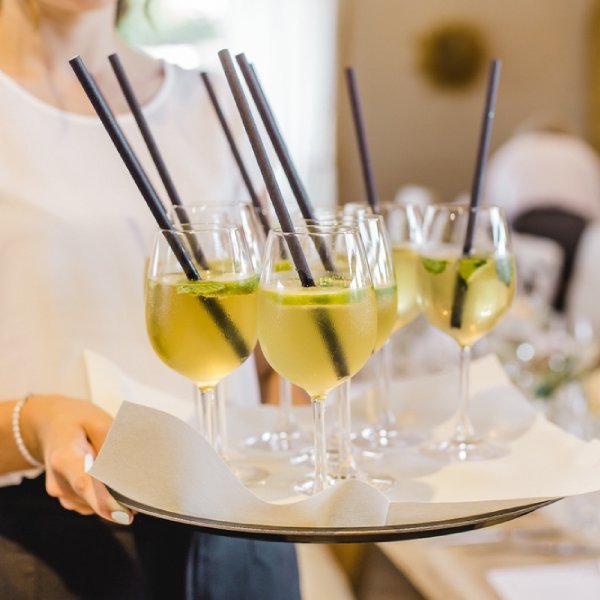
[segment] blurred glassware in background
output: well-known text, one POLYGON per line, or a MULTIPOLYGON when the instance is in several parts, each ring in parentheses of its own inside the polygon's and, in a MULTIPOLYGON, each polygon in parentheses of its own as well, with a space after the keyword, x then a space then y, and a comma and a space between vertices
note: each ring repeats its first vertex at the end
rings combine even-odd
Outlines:
POLYGON ((428 205, 439 201, 437 194, 430 188, 421 185, 413 184, 401 186, 394 195, 393 203, 416 206, 423 213, 425 209, 428 205))
POLYGON ((399 353, 392 354, 392 340, 397 336, 419 316, 417 276, 417 248, 421 238, 422 215, 418 207, 411 204, 389 203, 380 203, 380 212, 383 218, 390 242, 397 286, 397 308, 394 332, 378 353, 373 365, 376 369, 375 378, 376 386, 369 397, 371 404, 366 413, 371 415, 371 423, 356 435, 355 444, 364 449, 375 452, 388 448, 415 445, 424 439, 424 433, 400 425, 395 414, 391 408, 390 385, 395 364, 402 363, 406 356, 399 353))

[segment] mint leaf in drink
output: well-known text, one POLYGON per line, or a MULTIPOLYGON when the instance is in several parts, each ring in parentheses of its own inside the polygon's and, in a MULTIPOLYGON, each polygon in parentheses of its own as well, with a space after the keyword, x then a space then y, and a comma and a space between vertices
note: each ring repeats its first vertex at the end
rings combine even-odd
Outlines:
POLYGON ((288 260, 282 260, 275 263, 274 267, 274 271, 277 272, 289 271, 293 270, 293 268, 292 263, 288 260))
POLYGON ((336 274, 332 275, 324 276, 318 278, 317 282, 317 287, 349 287, 351 280, 343 274, 336 274))
POLYGON ((511 284, 513 276, 512 263, 508 257, 496 258, 496 272, 498 277, 507 287, 511 284))
POLYGON ((438 274, 442 273, 445 269, 449 261, 443 260, 437 260, 425 257, 421 257, 421 261, 426 271, 432 274, 438 274))
POLYGON ((487 263, 487 259, 473 257, 475 258, 465 258, 461 259, 459 265, 458 269, 458 273, 462 279, 466 282, 468 282, 470 277, 474 274, 475 271, 487 263))
POLYGON ((237 281, 227 285, 227 294, 233 294, 240 295, 253 293, 257 290, 259 279, 258 275, 249 278, 237 281))
POLYGON ((213 281, 190 281, 176 285, 176 290, 178 294, 186 294, 196 296, 213 296, 218 294, 223 291, 226 287, 224 283, 213 281))

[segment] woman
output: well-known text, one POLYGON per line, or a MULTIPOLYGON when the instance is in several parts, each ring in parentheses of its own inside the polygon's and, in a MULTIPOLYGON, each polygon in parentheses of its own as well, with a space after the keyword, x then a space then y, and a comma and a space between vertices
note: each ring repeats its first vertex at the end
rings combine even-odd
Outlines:
MULTIPOLYGON (((13 598, 274 598, 299 596, 297 570, 293 546, 243 541, 197 533, 178 525, 133 515, 85 472, 86 455, 96 455, 110 424, 110 416, 88 401, 83 354, 86 349, 104 355, 136 379, 183 397, 190 394, 189 384, 161 364, 148 345, 143 316, 142 277, 149 236, 155 224, 71 70, 67 60, 79 53, 96 79, 159 191, 159 183, 106 57, 117 51, 128 73, 184 202, 234 197, 242 192, 224 138, 196 74, 156 61, 126 46, 117 36, 113 24, 125 5, 115 0, 0 0, 0 277, 0 341, 4 350, 0 369, 0 436, 0 597, 13 598)), ((249 360, 239 378, 255 387, 254 364, 249 360)))

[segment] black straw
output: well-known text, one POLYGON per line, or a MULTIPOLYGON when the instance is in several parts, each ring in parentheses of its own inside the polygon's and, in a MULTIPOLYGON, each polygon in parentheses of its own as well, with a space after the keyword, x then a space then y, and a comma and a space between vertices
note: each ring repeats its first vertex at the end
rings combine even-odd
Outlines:
MULTIPOLYGON (((202 279, 192 260, 178 238, 160 199, 132 148, 122 131, 113 113, 95 81, 89 72, 80 56, 76 56, 69 62, 82 87, 123 161, 164 235, 188 280, 197 281, 202 279)), ((237 354, 242 358, 248 357, 250 350, 237 328, 225 311, 215 298, 203 298, 203 304, 209 313, 222 330, 226 338, 232 345, 237 354)))
POLYGON ((357 140, 358 144, 362 171, 367 194, 367 200, 373 212, 379 215, 380 211, 380 205, 373 174, 366 134, 365 129, 355 72, 352 67, 347 67, 345 71, 348 90, 357 140))
POLYGON ((108 58, 129 107, 133 115, 152 158, 172 204, 180 206, 182 202, 153 136, 141 108, 137 98, 123 67, 118 54, 110 54, 108 58))
MULTIPOLYGON (((173 206, 183 206, 182 202, 164 161, 130 82, 118 55, 114 52, 108 58, 118 82, 136 122, 170 200, 173 206)), ((190 235, 188 240, 197 261, 204 270, 209 268, 208 262, 195 238, 190 235)), ((178 214, 179 221, 185 225, 191 225, 187 212, 183 208, 178 214)))
POLYGON ((270 229, 268 221, 264 213, 262 205, 253 185, 249 174, 230 128, 216 94, 208 73, 202 71, 200 75, 227 140, 231 151, 252 202, 263 229, 266 236, 270 229))
MULTIPOLYGON (((316 217, 307 193, 291 158, 289 151, 278 126, 272 110, 267 100, 263 89, 254 70, 243 53, 237 55, 236 59, 248 88, 259 113, 273 147, 281 164, 304 219, 310 221, 315 221, 316 217)), ((326 270, 334 272, 335 266, 326 247, 318 237, 315 241, 321 259, 326 270)))
MULTIPOLYGON (((495 106, 501 66, 501 61, 494 59, 490 64, 485 102, 482 121, 474 175, 472 185, 470 201, 468 208, 467 224, 462 252, 462 256, 467 256, 471 253, 477 215, 477 211, 480 201, 483 184, 483 178, 488 152, 495 111, 495 106)), ((468 287, 468 282, 457 273, 450 322, 451 328, 461 328, 462 320, 464 300, 468 287)))
MULTIPOLYGON (((218 53, 226 77, 255 155, 271 200, 283 232, 290 234, 285 236, 292 259, 301 282, 304 287, 315 287, 315 282, 311 273, 298 238, 295 234, 295 229, 277 182, 263 143, 261 139, 248 102, 246 98, 229 51, 225 49, 218 53)), ((348 376, 349 372, 345 356, 328 312, 323 309, 316 315, 317 325, 332 357, 334 368, 338 377, 343 378, 348 376)))
POLYGON ((266 98, 264 91, 256 75, 256 71, 249 64, 244 54, 239 54, 235 57, 246 84, 280 162, 286 175, 301 212, 304 218, 314 220, 315 216, 308 195, 290 156, 289 151, 281 134, 272 110, 266 98))
POLYGON ((501 67, 501 61, 497 59, 493 59, 490 64, 486 97, 481 127, 480 137, 471 192, 469 216, 463 249, 463 255, 468 255, 471 250, 473 240, 476 212, 474 209, 479 206, 483 184, 483 175, 485 170, 495 111, 496 99, 501 67))
MULTIPOLYGON (((263 143, 261 139, 249 105, 236 72, 229 50, 221 50, 218 54, 227 80, 230 87, 237 107, 264 180, 267 190, 282 230, 286 233, 295 233, 295 229, 269 160, 263 143)), ((298 240, 295 236, 287 236, 290 253, 302 284, 305 287, 314 287, 315 283, 298 240)))

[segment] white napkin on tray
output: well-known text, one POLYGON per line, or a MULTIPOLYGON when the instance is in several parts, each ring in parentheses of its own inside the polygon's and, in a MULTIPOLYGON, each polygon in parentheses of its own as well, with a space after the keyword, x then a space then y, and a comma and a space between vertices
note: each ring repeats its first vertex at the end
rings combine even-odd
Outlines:
MULTIPOLYGON (((310 498, 292 493, 293 483, 311 470, 289 465, 289 455, 274 457, 267 453, 252 453, 252 460, 270 471, 268 483, 247 489, 190 425, 181 420, 178 401, 134 381, 105 359, 89 352, 86 357, 92 399, 99 404, 122 402, 105 443, 90 473, 125 497, 147 506, 186 516, 242 523, 305 527, 371 527, 429 522, 467 517, 548 499, 600 490, 600 441, 585 442, 560 430, 536 412, 508 379, 494 355, 472 363, 473 416, 476 428, 511 446, 508 456, 490 461, 445 464, 422 457, 414 447, 389 452, 381 462, 362 466, 394 477, 397 483, 384 494, 362 481, 344 482, 310 498), (155 407, 160 406, 175 413, 170 415, 155 407)), ((440 438, 451 430, 458 374, 454 371, 393 384, 394 406, 400 420, 409 420, 414 427, 433 430, 433 435, 440 438)), ((228 414, 232 443, 269 428, 275 420, 276 408, 271 406, 230 407, 228 414)), ((298 410, 299 420, 310 424, 309 411, 306 406, 298 410)))

